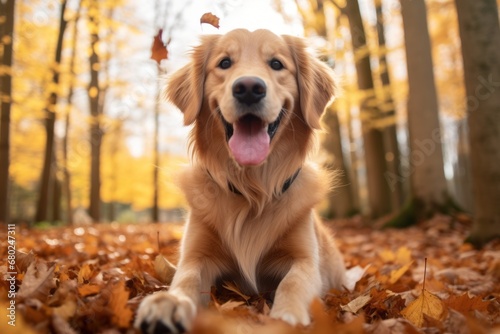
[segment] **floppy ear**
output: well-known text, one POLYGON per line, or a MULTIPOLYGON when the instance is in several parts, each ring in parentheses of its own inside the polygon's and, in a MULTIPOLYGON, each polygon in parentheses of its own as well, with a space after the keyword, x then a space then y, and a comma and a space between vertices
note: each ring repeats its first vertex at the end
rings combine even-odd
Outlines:
POLYGON ((312 128, 317 129, 321 129, 320 118, 330 100, 333 98, 335 86, 331 69, 325 64, 311 55, 306 49, 307 47, 304 41, 300 38, 285 35, 283 36, 289 47, 297 69, 297 78, 300 100, 300 107, 307 124, 312 128))
POLYGON ((212 49, 215 42, 219 37, 219 35, 207 35, 202 37, 201 44, 194 48, 191 55, 191 62, 172 74, 168 81, 166 92, 166 97, 184 113, 184 124, 189 125, 194 122, 201 108, 203 100, 204 87, 206 66, 212 49))

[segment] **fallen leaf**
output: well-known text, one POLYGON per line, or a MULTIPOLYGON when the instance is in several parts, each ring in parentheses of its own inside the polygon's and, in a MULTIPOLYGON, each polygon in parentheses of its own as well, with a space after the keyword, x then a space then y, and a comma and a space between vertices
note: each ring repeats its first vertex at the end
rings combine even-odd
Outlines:
POLYGON ((78 286, 78 293, 81 297, 85 297, 90 295, 94 295, 100 292, 101 288, 99 285, 91 284, 83 284, 85 285, 78 286))
POLYGON ((43 301, 48 297, 50 290, 56 285, 53 279, 55 266, 53 264, 49 267, 47 263, 37 259, 29 265, 21 285, 18 292, 18 298, 22 300, 23 299, 34 298, 43 301))
POLYGON ((161 255, 157 255, 154 262, 154 268, 157 275, 161 282, 168 285, 170 284, 176 271, 176 267, 171 263, 164 257, 161 255))
POLYGON ((418 327, 422 327, 424 325, 425 315, 426 315, 434 319, 442 321, 446 316, 447 312, 444 303, 438 297, 423 289, 421 295, 415 300, 409 304, 406 308, 401 311, 401 314, 412 323, 418 327))
POLYGON ((202 15, 202 16, 200 19, 200 24, 205 23, 209 24, 213 26, 218 29, 219 29, 219 18, 210 12, 202 15))
POLYGON ((94 275, 94 271, 92 267, 89 263, 84 263, 79 270, 77 280, 78 284, 83 284, 87 283, 91 280, 94 275))
POLYGON ((391 271, 390 275, 388 279, 388 283, 391 284, 395 284, 408 270, 412 265, 414 261, 410 261, 410 262, 404 265, 398 269, 396 270, 391 271))
POLYGON ((238 289, 234 283, 226 281, 226 282, 223 283, 223 287, 226 289, 235 293, 241 297, 246 301, 247 301, 251 298, 250 297, 244 294, 238 289))
POLYGON ((36 257, 32 250, 31 249, 29 253, 19 252, 21 251, 16 251, 16 266, 18 269, 18 273, 25 273, 27 270, 30 264, 34 262, 36 257))
POLYGON ((341 306, 342 311, 347 311, 352 313, 355 314, 369 302, 372 298, 370 295, 361 295, 347 304, 348 305, 341 306))
POLYGON ((109 306, 111 310, 112 314, 112 322, 120 328, 129 328, 133 315, 132 311, 127 304, 129 297, 129 293, 125 287, 125 284, 123 280, 121 280, 113 286, 111 290, 111 294, 109 300, 109 306))
POLYGON ((370 266, 370 265, 365 266, 364 268, 358 265, 347 270, 346 273, 346 279, 345 288, 349 290, 349 291, 353 291, 355 287, 357 282, 363 277, 370 266))
POLYGON ((222 313, 226 312, 231 311, 240 306, 245 305, 245 303, 240 301, 233 301, 231 300, 227 302, 220 305, 216 303, 215 305, 218 311, 222 312, 222 313))
POLYGON ((477 296, 470 297, 467 292, 459 296, 452 296, 445 300, 445 304, 449 307, 458 311, 464 315, 469 317, 470 312, 474 311, 487 312, 487 309, 490 302, 488 301, 484 301, 481 297, 477 296))

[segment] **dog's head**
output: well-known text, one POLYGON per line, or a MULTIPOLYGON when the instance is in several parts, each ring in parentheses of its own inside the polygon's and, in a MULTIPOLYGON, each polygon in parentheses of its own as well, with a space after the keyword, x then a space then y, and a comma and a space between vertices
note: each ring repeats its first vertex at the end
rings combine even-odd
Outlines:
MULTIPOLYGON (((264 163, 274 148, 287 127, 290 131, 302 129, 307 132, 320 127, 320 117, 334 93, 334 84, 330 69, 306 51, 306 46, 302 39, 290 36, 278 36, 266 30, 259 30, 252 32, 245 30, 234 30, 225 35, 217 35, 203 36, 201 44, 194 49, 191 62, 172 75, 167 88, 167 98, 175 104, 184 114, 184 123, 187 125, 197 121, 197 127, 206 127, 209 120, 217 119, 215 129, 210 131, 211 136, 219 136, 224 138, 231 156, 241 166, 255 166, 264 163)), ((213 137, 206 140, 217 140, 213 137)))

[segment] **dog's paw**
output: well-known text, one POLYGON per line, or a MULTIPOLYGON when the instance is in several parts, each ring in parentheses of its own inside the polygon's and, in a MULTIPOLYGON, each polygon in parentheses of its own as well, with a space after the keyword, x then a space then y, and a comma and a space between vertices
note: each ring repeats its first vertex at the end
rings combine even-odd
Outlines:
POLYGON ((134 326, 139 329, 145 334, 175 333, 183 333, 190 330, 193 319, 196 313, 196 307, 193 301, 187 297, 174 295, 165 291, 161 291, 146 297, 141 303, 138 309, 134 326))
POLYGON ((306 307, 302 307, 301 305, 290 305, 282 306, 277 305, 271 309, 270 316, 273 318, 278 319, 284 321, 293 326, 299 325, 308 326, 311 322, 311 318, 308 311, 306 307))

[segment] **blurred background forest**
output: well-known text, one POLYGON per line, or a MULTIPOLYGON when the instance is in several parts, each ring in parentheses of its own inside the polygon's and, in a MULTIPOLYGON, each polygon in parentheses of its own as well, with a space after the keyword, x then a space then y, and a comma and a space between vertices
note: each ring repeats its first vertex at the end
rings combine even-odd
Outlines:
POLYGON ((320 209, 326 217, 339 218, 360 214, 392 224, 405 225, 434 212, 466 212, 475 215, 477 238, 489 238, 500 233, 500 39, 498 0, 434 0, 216 0, 212 1, 156 0, 144 1, 117 0, 1 0, 1 65, 0 191, 0 222, 46 222, 77 223, 94 221, 143 222, 160 222, 181 220, 185 202, 175 185, 175 174, 188 160, 186 140, 189 129, 182 127, 182 113, 160 99, 163 78, 186 62, 188 49, 195 45, 199 34, 223 33, 234 28, 268 28, 278 32, 306 37, 327 63, 333 67, 338 77, 338 96, 324 118, 325 132, 321 134, 321 148, 317 158, 327 167, 342 171, 338 185, 320 209), (220 18, 220 30, 199 21, 204 12, 211 12, 220 18))

